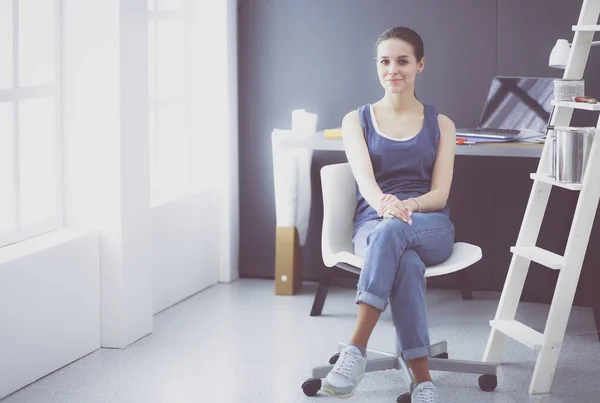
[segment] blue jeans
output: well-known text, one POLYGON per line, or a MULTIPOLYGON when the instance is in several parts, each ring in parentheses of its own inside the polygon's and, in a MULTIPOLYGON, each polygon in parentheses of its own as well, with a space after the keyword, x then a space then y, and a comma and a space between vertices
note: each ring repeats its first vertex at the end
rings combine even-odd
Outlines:
POLYGON ((446 214, 438 212, 429 213, 412 213, 412 226, 396 218, 371 220, 360 226, 353 240, 356 254, 365 259, 357 287, 356 303, 364 303, 383 311, 387 308, 389 298, 394 323, 402 356, 406 361, 431 355, 426 312, 426 285, 425 272, 426 266, 434 265, 445 261, 452 253, 455 236, 454 225, 446 214))

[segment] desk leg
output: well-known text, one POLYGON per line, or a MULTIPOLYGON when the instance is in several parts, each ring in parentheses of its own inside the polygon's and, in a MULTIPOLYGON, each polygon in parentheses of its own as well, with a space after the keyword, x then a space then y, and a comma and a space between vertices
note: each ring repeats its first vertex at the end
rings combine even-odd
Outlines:
POLYGON ((275 280, 275 295, 294 295, 300 291, 302 284, 302 272, 301 253, 298 232, 295 227, 277 227, 276 234, 275 280))
POLYGON ((600 295, 599 295, 595 297, 593 303, 592 301, 592 306, 595 323, 597 334, 599 340, 600 342, 600 295))
POLYGON ((468 275, 467 269, 463 269, 458 272, 458 278, 460 283, 459 286, 463 301, 464 300, 472 300, 473 298, 472 293, 472 289, 470 281, 468 275))
POLYGON ((310 316, 317 316, 321 315, 323 308, 327 295, 329 286, 331 281, 332 271, 333 269, 329 267, 325 267, 320 280, 315 296, 310 314, 310 316))

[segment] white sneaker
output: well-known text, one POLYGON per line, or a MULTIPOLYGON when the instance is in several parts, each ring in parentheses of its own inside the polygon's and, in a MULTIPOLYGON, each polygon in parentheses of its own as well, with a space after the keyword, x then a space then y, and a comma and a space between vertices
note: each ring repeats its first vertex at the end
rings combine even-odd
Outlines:
POLYGON ((362 354, 360 350, 353 346, 347 346, 342 350, 338 359, 333 368, 322 382, 321 390, 329 395, 337 397, 351 397, 359 383, 363 377, 366 369, 367 359, 362 354))
POLYGON ((411 403, 435 403, 436 391, 436 386, 431 382, 427 381, 425 382, 419 383, 412 393, 411 398, 411 403))

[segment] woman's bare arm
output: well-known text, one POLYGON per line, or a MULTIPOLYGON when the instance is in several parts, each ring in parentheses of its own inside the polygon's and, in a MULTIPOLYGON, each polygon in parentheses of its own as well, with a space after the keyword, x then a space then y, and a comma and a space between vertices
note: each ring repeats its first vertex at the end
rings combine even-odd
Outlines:
MULTIPOLYGON (((431 190, 427 193, 416 198, 419 207, 422 212, 441 210, 446 204, 449 196, 453 175, 454 161, 456 146, 456 131, 454 123, 446 116, 438 114, 438 122, 440 129, 440 136, 438 150, 432 174, 431 190)), ((417 207, 414 211, 418 211, 417 207)))
POLYGON ((374 210, 378 211, 381 199, 383 193, 376 182, 372 165, 364 135, 359 119, 358 111, 354 110, 345 116, 342 123, 342 136, 346 155, 361 194, 374 210))

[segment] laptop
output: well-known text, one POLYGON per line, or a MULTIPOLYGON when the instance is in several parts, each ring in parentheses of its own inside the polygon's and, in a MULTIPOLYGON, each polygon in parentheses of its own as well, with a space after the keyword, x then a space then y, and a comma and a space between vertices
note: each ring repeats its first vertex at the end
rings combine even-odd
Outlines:
POLYGON ((492 80, 477 128, 457 128, 457 136, 501 140, 509 140, 515 138, 524 129, 539 132, 542 137, 550 121, 555 78, 518 77, 508 77, 496 76, 492 80))

